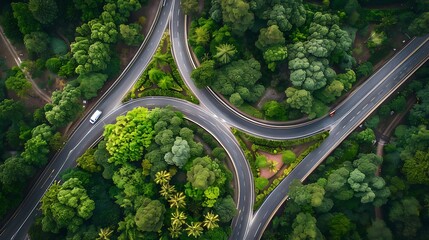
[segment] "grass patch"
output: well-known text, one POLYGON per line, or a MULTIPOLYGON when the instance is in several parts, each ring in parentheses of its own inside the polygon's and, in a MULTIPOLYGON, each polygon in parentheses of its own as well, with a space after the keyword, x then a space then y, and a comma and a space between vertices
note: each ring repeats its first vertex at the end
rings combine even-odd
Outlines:
POLYGON ((247 103, 243 103, 241 106, 237 107, 239 110, 251 116, 256 118, 263 119, 263 113, 258 109, 247 103))

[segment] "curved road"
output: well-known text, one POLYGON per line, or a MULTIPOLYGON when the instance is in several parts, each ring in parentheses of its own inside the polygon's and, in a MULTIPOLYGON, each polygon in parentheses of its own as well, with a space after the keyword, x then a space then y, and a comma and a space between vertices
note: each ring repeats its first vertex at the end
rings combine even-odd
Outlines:
MULTIPOLYGON (((0 230, 0 239, 10 240, 11 239, 24 239, 27 232, 34 218, 35 210, 38 205, 41 198, 48 188, 57 177, 61 169, 65 169, 74 166, 74 160, 71 156, 77 157, 76 152, 82 152, 83 149, 77 149, 76 147, 80 141, 86 142, 90 139, 98 138, 95 136, 89 136, 88 133, 93 126, 89 122, 89 116, 86 116, 82 121, 63 148, 48 165, 43 172, 14 214, 4 226, 0 230)), ((144 47, 140 49, 134 58, 132 63, 123 73, 115 83, 100 99, 96 105, 96 109, 102 110, 105 113, 118 107, 126 93, 129 91, 149 63, 158 45, 167 26, 173 0, 167 2, 160 12, 159 17, 154 27, 151 35, 147 37, 144 47)))
POLYGON ((193 82, 190 75, 195 66, 191 58, 187 44, 185 18, 178 2, 175 3, 171 19, 170 28, 173 45, 173 51, 176 62, 184 80, 200 101, 201 105, 212 111, 215 117, 235 127, 255 135, 271 139, 285 139, 305 137, 326 130, 330 130, 330 135, 321 146, 306 157, 281 183, 266 199, 250 221, 244 238, 235 238, 242 235, 241 229, 234 228, 231 239, 260 239, 266 227, 277 210, 286 199, 289 186, 293 179, 299 179, 303 181, 335 148, 389 96, 403 83, 407 80, 409 76, 428 60, 429 52, 429 35, 413 39, 409 43, 381 68, 376 72, 362 85, 353 91, 336 109, 336 114, 332 117, 324 117, 307 123, 294 125, 272 125, 252 120, 236 112, 218 99, 209 88, 198 89, 193 82))
POLYGON ((104 94, 96 107, 105 112, 104 117, 95 125, 89 125, 87 116, 81 123, 62 150, 47 167, 17 211, 0 234, 0 239, 23 239, 34 217, 34 211, 44 193, 62 169, 74 166, 74 160, 84 152, 98 137, 102 130, 103 123, 113 122, 116 116, 140 105, 150 107, 170 105, 186 114, 189 118, 205 128, 217 138, 227 150, 233 161, 237 178, 239 194, 238 202, 239 214, 233 221, 233 231, 231 239, 259 239, 276 210, 286 200, 288 187, 292 179, 305 179, 336 146, 356 127, 417 68, 426 61, 429 51, 428 37, 418 38, 412 41, 343 102, 337 109, 335 117, 326 117, 310 123, 292 126, 272 126, 247 120, 237 115, 213 97, 207 89, 199 90, 193 84, 190 75, 193 67, 189 58, 184 31, 184 18, 180 10, 178 0, 170 0, 163 8, 152 35, 148 39, 144 52, 140 51, 130 66, 110 90, 104 94), (276 189, 269 195, 264 203, 252 218, 252 208, 254 199, 253 184, 249 167, 227 126, 232 126, 262 137, 273 139, 284 139, 304 137, 327 129, 331 129, 331 134, 321 146, 306 157, 276 189), (132 86, 147 66, 156 49, 168 22, 170 10, 171 14, 170 28, 173 45, 173 52, 180 71, 184 79, 200 100, 202 107, 197 106, 180 100, 163 97, 151 97, 132 101, 124 105, 120 104, 122 98, 132 86))

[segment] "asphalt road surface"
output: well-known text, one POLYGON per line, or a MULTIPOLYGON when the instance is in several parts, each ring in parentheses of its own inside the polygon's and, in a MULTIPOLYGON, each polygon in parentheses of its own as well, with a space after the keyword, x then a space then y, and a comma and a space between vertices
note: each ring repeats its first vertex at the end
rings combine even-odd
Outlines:
MULTIPOLYGON (((10 220, 0 229, 0 239, 10 240, 11 239, 24 239, 26 234, 34 219, 39 202, 43 195, 52 183, 57 177, 60 171, 75 166, 74 160, 85 150, 75 147, 83 143, 93 141, 100 136, 88 134, 94 125, 89 123, 89 115, 81 123, 60 152, 56 156, 45 169, 10 220)), ((158 45, 167 26, 167 25, 173 1, 167 1, 166 5, 161 8, 158 19, 150 36, 148 36, 144 48, 139 50, 131 65, 121 76, 110 90, 103 95, 95 107, 105 115, 110 111, 115 109, 120 105, 122 100, 125 95, 131 88, 147 66, 156 50, 158 45)))
POLYGON ((289 125, 282 125, 278 123, 267 124, 266 122, 256 122, 235 111, 217 98, 209 88, 198 89, 193 82, 190 75, 195 66, 191 59, 187 42, 185 17, 180 9, 179 3, 175 3, 170 28, 173 45, 173 51, 178 68, 184 80, 200 101, 202 106, 212 111, 213 115, 232 126, 254 135, 270 139, 286 139, 306 137, 330 129, 330 135, 321 146, 306 157, 281 183, 267 198, 264 203, 254 215, 248 224, 246 232, 241 228, 234 227, 231 239, 260 239, 266 227, 277 210, 286 199, 290 184, 294 178, 303 180, 360 124, 418 68, 425 63, 429 55, 428 36, 416 38, 411 41, 380 69, 376 72, 362 85, 349 95, 336 109, 333 117, 326 116, 303 124, 289 125))

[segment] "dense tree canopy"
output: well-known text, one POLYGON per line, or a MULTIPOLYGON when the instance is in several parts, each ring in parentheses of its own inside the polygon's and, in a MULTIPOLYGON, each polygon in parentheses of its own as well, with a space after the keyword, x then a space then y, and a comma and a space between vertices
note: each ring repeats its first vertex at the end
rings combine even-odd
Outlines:
POLYGON ((58 9, 56 1, 52 0, 29 0, 28 7, 31 12, 36 20, 45 25, 53 23, 53 22, 57 17, 58 13, 58 9))
POLYGON ((250 9, 249 3, 244 0, 221 0, 220 5, 222 9, 222 14, 223 20, 226 24, 230 25, 233 32, 237 34, 242 34, 253 25, 254 20, 254 16, 250 9))
POLYGON ((42 199, 42 205, 41 209, 44 215, 42 220, 42 224, 44 231, 48 231, 56 233, 66 227, 69 231, 74 232, 78 230, 79 226, 83 224, 84 220, 90 218, 95 207, 94 201, 89 198, 86 191, 82 186, 81 182, 76 178, 72 178, 59 185, 58 183, 54 183, 49 189, 42 199))
POLYGON ((52 95, 52 104, 45 104, 45 110, 46 118, 52 125, 60 127, 65 125, 76 118, 79 112, 82 111, 82 106, 80 100, 81 94, 80 89, 74 87, 70 85, 66 85, 62 91, 55 91, 52 95))
POLYGON ((137 108, 129 112, 124 116, 117 117, 117 122, 114 124, 106 125, 103 135, 107 140, 106 148, 109 152, 111 156, 109 159, 109 163, 122 164, 128 162, 141 160, 144 149, 150 145, 154 133, 152 123, 148 119, 148 109, 144 108, 137 108))
POLYGON ((229 96, 235 93, 238 93, 240 97, 244 100, 252 103, 256 101, 263 93, 265 89, 262 85, 256 83, 261 77, 260 66, 259 62, 254 59, 250 59, 246 61, 242 60, 234 61, 220 69, 217 75, 217 78, 212 85, 214 89, 225 95, 229 96))

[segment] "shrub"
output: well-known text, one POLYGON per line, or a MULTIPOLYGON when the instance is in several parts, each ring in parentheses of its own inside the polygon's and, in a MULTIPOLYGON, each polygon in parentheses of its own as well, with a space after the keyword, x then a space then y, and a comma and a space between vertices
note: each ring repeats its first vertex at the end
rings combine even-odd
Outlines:
POLYGON ((50 71, 54 73, 58 73, 62 65, 62 63, 60 59, 56 57, 54 57, 49 59, 48 59, 45 64, 45 67, 50 71))
POLYGON ((282 160, 284 164, 288 165, 292 163, 296 158, 296 154, 290 150, 286 150, 282 152, 282 160))
POLYGON ((256 156, 255 165, 256 163, 256 165, 259 169, 264 168, 268 166, 268 162, 266 156, 262 155, 260 155, 256 156))
POLYGON ((262 190, 267 186, 269 182, 268 179, 267 179, 263 177, 257 177, 255 180, 255 185, 256 189, 261 190, 262 190))

